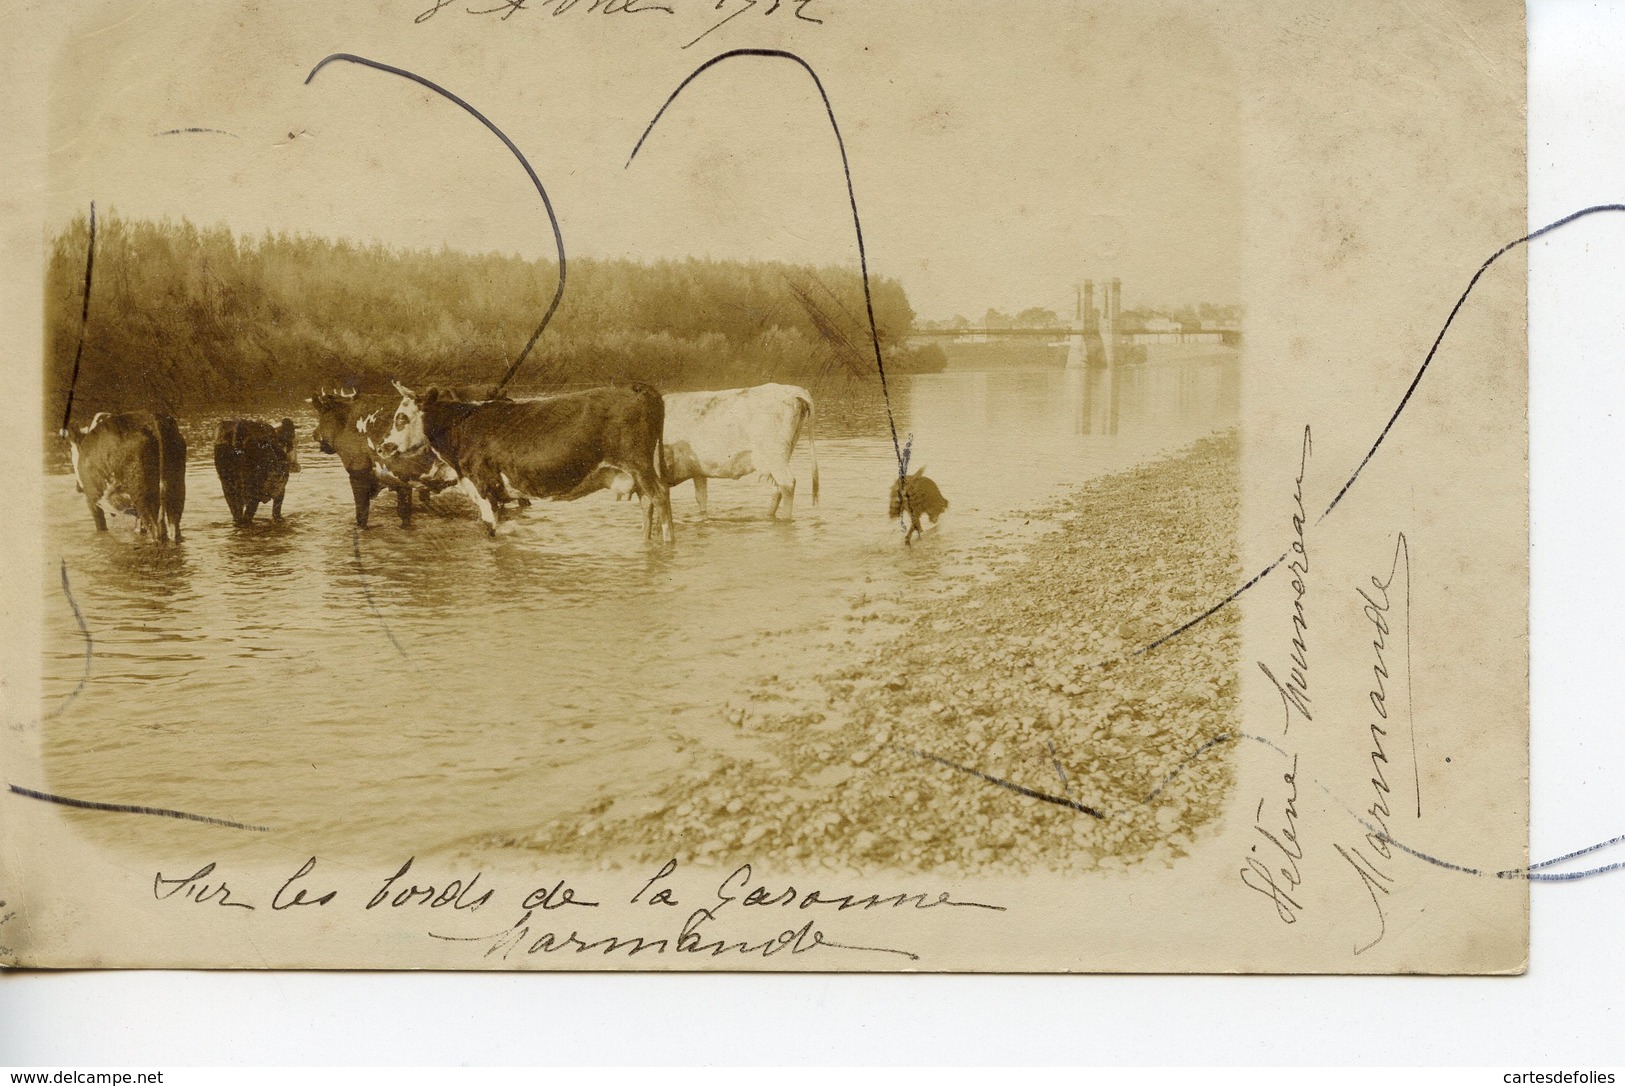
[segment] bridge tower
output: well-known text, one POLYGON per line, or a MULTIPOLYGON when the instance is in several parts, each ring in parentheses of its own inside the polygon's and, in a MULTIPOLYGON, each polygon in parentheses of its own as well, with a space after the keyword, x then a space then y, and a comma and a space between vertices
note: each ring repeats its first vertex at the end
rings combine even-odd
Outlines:
POLYGON ((1101 283, 1101 304, 1098 311, 1095 306, 1094 280, 1084 280, 1077 290, 1076 310, 1068 342, 1067 368, 1076 369, 1103 365, 1107 367, 1114 365, 1117 352, 1117 330, 1119 321, 1121 281, 1115 278, 1101 283))
MULTIPOLYGON (((1076 287, 1076 299, 1075 316, 1071 326, 1071 334, 1068 341, 1068 352, 1066 365, 1068 369, 1084 369, 1088 363, 1085 333, 1084 286, 1080 285, 1076 287)), ((1088 287, 1092 297, 1092 282, 1088 287)))
POLYGON ((1102 325, 1101 332, 1104 364, 1108 369, 1114 366, 1117 353, 1117 340, 1121 300, 1121 279, 1114 276, 1106 288, 1103 299, 1102 325))

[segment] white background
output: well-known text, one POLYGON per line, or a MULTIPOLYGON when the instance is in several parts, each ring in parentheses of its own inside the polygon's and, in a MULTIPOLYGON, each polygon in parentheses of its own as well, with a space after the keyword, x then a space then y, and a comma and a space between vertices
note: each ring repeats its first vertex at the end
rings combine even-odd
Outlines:
MULTIPOLYGON (((1625 870, 1582 881, 1534 886, 1531 971, 1521 978, 935 977, 149 973, 12 975, 0 979, 0 1065, 458 1064, 687 1063, 1459 1064, 1584 1067, 1625 1061, 1625 870)), ((1543 859, 1625 833, 1625 729, 1617 696, 1625 682, 1625 311, 1625 214, 1594 217, 1531 247, 1533 623, 1533 858, 1543 859)), ((1533 228, 1587 205, 1625 199, 1625 3, 1530 0, 1530 223, 1533 228)), ((1625 860, 1622 844, 1597 855, 1596 863, 1625 860)))

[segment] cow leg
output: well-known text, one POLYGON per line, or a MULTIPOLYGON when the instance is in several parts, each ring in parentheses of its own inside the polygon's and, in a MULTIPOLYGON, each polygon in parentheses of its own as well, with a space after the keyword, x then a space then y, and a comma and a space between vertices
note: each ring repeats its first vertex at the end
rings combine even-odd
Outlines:
POLYGON ((280 521, 282 518, 282 504, 284 495, 279 494, 274 497, 272 503, 272 512, 273 520, 280 521))
POLYGON ((163 526, 159 516, 159 507, 157 502, 156 485, 144 496, 137 495, 135 501, 135 511, 139 527, 143 534, 147 534, 156 540, 167 542, 167 532, 163 532, 163 526))
POLYGON ((708 517, 708 482, 705 477, 696 475, 693 480, 694 492, 701 518, 708 517))
POLYGON ((469 476, 463 475, 457 484, 475 504, 486 527, 488 536, 494 538, 496 534, 497 514, 493 499, 482 493, 477 485, 469 476))
POLYGON ((673 518, 669 488, 663 481, 656 478, 651 479, 652 486, 648 503, 655 506, 655 513, 660 523, 662 542, 669 544, 674 541, 673 518))
POLYGON ((95 500, 86 492, 87 502, 97 531, 107 531, 107 523, 105 514, 98 501, 95 500))
POLYGON ((370 471, 350 472, 350 479, 356 510, 355 516, 357 527, 365 529, 368 524, 368 516, 371 500, 377 488, 376 479, 370 471))
POLYGON ((260 502, 256 500, 251 500, 245 503, 243 511, 242 526, 246 527, 251 525, 259 507, 260 502))
POLYGON ((410 483, 395 489, 397 504, 397 511, 403 527, 410 527, 413 510, 413 497, 410 483))
POLYGON ((663 542, 669 543, 673 542, 672 516, 669 487, 650 471, 639 468, 628 472, 632 476, 635 488, 643 498, 645 522, 645 539, 652 539, 654 525, 659 525, 663 542))
POLYGON ((792 478, 787 487, 779 482, 779 477, 775 476, 774 481, 777 488, 777 492, 783 499, 783 511, 785 519, 793 519, 793 504, 798 480, 792 478))

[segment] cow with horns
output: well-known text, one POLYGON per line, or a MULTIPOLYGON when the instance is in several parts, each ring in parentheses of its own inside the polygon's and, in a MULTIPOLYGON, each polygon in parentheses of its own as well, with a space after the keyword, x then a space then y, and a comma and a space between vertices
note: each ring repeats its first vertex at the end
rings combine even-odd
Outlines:
POLYGON ((385 488, 395 491, 398 512, 403 526, 409 526, 414 507, 412 487, 419 486, 426 497, 454 484, 456 480, 428 449, 388 456, 377 449, 390 427, 390 416, 382 403, 367 411, 358 400, 355 388, 331 391, 323 390, 309 400, 316 412, 318 421, 313 436, 323 453, 337 454, 348 474, 355 503, 356 526, 366 528, 371 500, 385 488))

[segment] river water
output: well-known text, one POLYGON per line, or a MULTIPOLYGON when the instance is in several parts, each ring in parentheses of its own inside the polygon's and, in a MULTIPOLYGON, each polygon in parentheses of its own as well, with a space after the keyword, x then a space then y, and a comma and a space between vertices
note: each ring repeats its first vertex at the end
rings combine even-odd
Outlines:
MULTIPOLYGON (((833 663, 834 631, 857 597, 939 592, 948 579, 970 575, 1020 530, 1019 512, 1083 480, 1124 470, 1237 421, 1239 381, 1232 352, 1204 357, 1090 373, 1037 368, 893 377, 891 395, 899 433, 952 504, 940 526, 908 549, 884 512, 896 462, 879 397, 825 392, 815 421, 822 496, 812 505, 805 443, 794 461, 801 478, 792 521, 764 520, 769 487, 753 479, 712 483, 709 520, 699 520, 689 486, 674 489, 675 546, 644 542, 638 506, 599 494, 572 504, 537 503, 488 541, 468 502, 450 491, 403 531, 388 495, 375 502, 370 529, 356 532, 346 475, 308 439, 315 419, 298 416, 303 471, 292 477, 281 524, 263 507, 252 529, 233 529, 199 419, 192 426, 183 546, 161 548, 134 534, 131 517, 98 534, 68 474, 48 475, 43 782, 15 782, 80 799, 174 809, 268 827, 297 851, 371 857, 515 835, 608 797, 653 790, 684 772, 695 749, 737 742, 725 716, 743 692, 809 675, 833 663)), ((161 849, 173 822, 160 818, 75 816, 84 833, 143 851, 161 849)))

